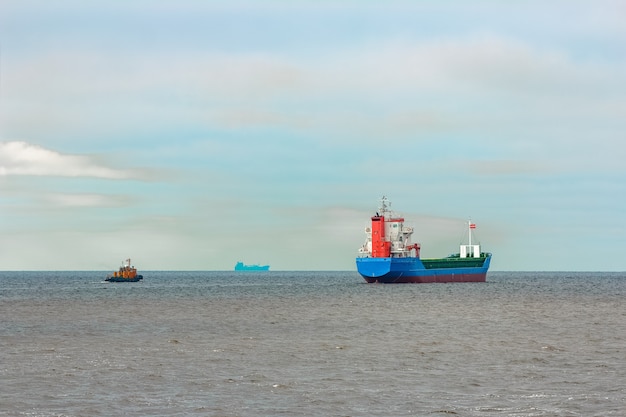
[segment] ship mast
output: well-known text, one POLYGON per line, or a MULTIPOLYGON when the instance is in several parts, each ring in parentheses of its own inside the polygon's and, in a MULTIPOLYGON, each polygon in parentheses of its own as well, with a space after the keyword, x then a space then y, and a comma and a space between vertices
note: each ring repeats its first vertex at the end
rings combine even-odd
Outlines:
POLYGON ((480 257, 480 244, 472 244, 472 229, 476 228, 476 225, 470 219, 467 224, 468 224, 468 245, 461 243, 460 252, 460 258, 472 257, 476 258, 480 257))
POLYGON ((391 204, 390 205, 389 201, 386 196, 382 196, 381 201, 381 205, 379 209, 380 211, 379 215, 385 217, 387 212, 391 210, 388 210, 388 207, 389 208, 391 204))

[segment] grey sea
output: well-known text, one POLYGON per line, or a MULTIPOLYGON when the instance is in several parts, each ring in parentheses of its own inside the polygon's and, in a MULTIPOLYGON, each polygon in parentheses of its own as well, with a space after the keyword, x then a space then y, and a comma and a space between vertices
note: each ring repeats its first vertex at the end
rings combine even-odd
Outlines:
POLYGON ((107 272, 0 272, 0 416, 564 416, 626 416, 626 273, 489 272, 487 284, 367 284, 354 272, 144 272, 144 282, 116 284, 102 281, 107 272))

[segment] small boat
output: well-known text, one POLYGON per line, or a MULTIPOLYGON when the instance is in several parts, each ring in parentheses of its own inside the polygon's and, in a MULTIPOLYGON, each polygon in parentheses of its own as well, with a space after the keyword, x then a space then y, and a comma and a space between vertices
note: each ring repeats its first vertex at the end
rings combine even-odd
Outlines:
POLYGON ((269 265, 261 265, 255 264, 251 265, 247 265, 242 262, 237 262, 234 269, 236 271, 268 271, 270 267, 269 265))
POLYGON ((106 277, 105 281, 112 282, 137 282, 143 279, 142 275, 137 274, 137 269, 131 265, 131 259, 129 258, 120 266, 119 270, 114 272, 106 277))

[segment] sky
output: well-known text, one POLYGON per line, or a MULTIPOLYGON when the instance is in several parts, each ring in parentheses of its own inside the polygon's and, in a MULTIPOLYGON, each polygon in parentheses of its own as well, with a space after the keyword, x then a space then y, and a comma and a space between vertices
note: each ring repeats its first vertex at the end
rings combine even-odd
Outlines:
POLYGON ((492 271, 626 271, 626 3, 617 0, 441 1, 263 1, 137 0, 133 1, 3 0, 0 4, 0 270, 114 270, 129 256, 140 270, 231 270, 236 262, 270 264, 272 270, 355 270, 355 257, 383 194, 415 230, 413 240, 421 243, 423 257, 440 257, 458 251, 468 218, 477 225, 474 238, 493 254, 492 271))

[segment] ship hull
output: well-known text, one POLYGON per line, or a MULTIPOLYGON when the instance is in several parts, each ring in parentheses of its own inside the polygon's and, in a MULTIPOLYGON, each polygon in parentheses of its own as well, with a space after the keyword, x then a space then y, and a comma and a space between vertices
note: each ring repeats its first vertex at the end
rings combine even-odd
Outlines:
POLYGON ((269 266, 246 266, 242 267, 237 267, 236 266, 235 271, 269 271, 269 266))
POLYGON ((133 278, 113 277, 107 277, 104 281, 111 282, 137 282, 143 279, 143 275, 138 275, 133 278))
POLYGON ((419 258, 412 257, 402 258, 357 258, 356 263, 359 274, 369 283, 445 283, 468 282, 485 282, 492 255, 488 254, 482 258, 472 259, 446 258, 423 261, 419 258))

